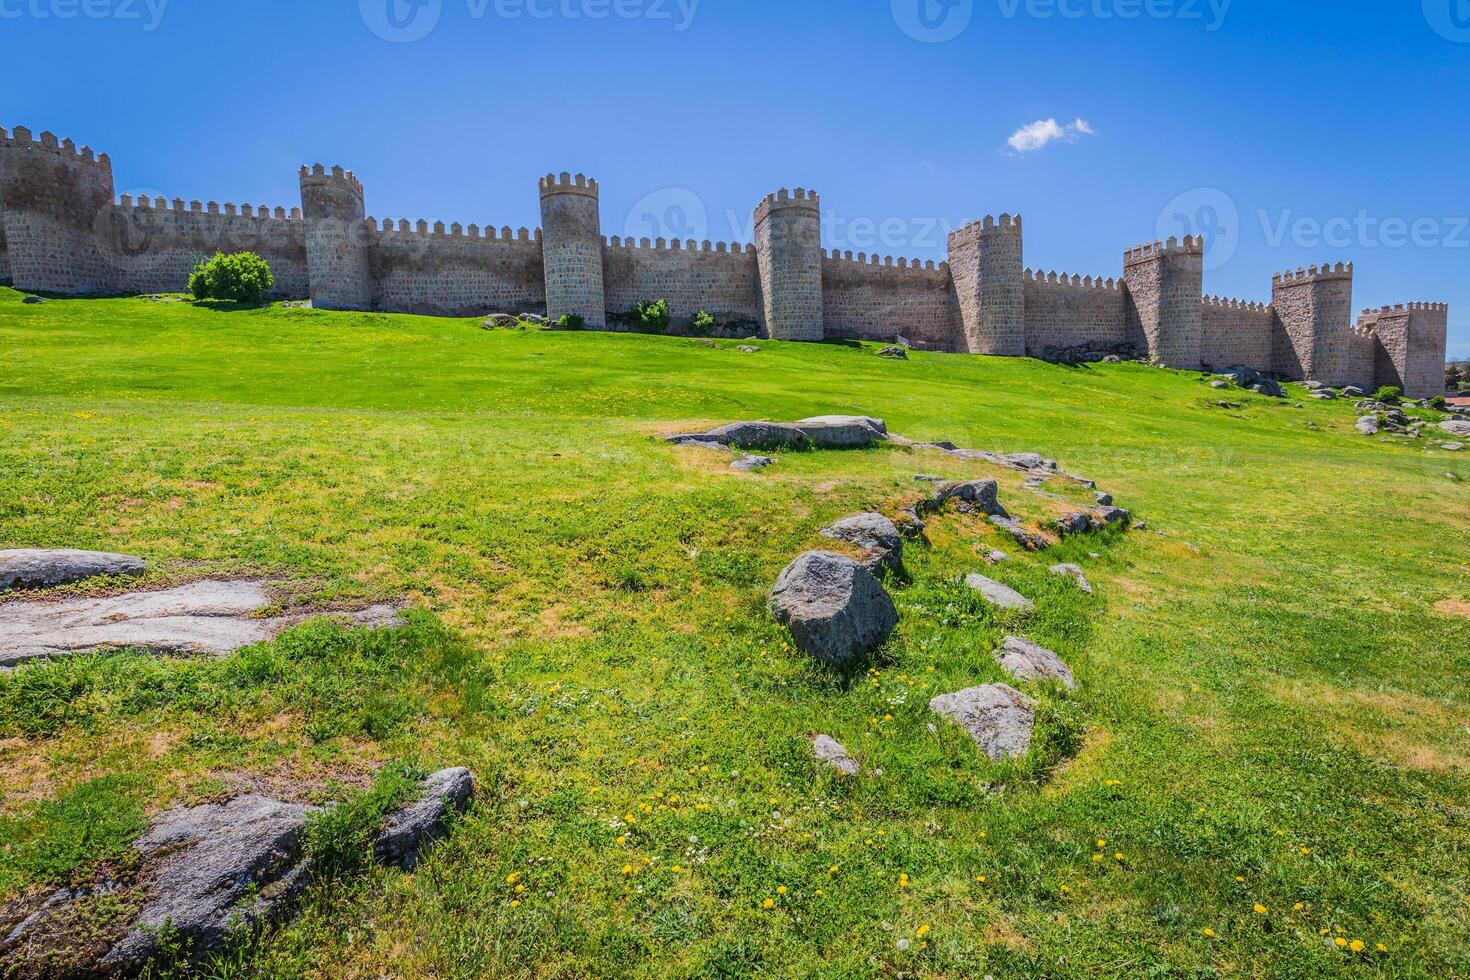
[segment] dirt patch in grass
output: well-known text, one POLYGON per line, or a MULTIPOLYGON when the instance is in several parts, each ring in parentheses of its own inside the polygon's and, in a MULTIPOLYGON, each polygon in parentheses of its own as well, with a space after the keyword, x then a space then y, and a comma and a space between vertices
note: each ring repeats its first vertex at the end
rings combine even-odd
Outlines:
POLYGON ((89 974, 79 972, 87 964, 92 964, 126 934, 129 925, 141 909, 145 898, 143 889, 131 881, 131 875, 119 875, 129 880, 121 882, 111 880, 119 871, 111 867, 100 872, 92 886, 94 893, 62 906, 19 937, 11 938, 13 933, 26 919, 45 908, 57 892, 52 888, 33 889, 0 906, 0 958, 8 964, 5 976, 14 980, 52 980, 89 974))
POLYGON ((1470 619, 1470 601, 1454 599, 1447 599, 1436 603, 1434 608, 1441 614, 1449 616, 1470 619))
POLYGON ((1309 706, 1324 723, 1327 734, 1340 744, 1381 755, 1404 767, 1419 770, 1450 772, 1470 769, 1470 747, 1463 744, 1455 746, 1433 744, 1432 733, 1463 732, 1463 712, 1442 701, 1401 692, 1352 690, 1329 684, 1304 681, 1274 683, 1269 689, 1277 696, 1309 706))

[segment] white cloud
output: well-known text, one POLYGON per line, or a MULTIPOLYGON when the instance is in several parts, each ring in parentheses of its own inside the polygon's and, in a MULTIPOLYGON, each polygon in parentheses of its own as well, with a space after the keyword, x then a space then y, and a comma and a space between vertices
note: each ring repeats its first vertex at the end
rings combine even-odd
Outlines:
POLYGON ((1082 135, 1095 135, 1095 131, 1087 121, 1079 117, 1064 127, 1054 118, 1039 120, 1019 129, 1009 138, 1008 142, 1013 151, 1019 154, 1036 151, 1055 141, 1075 142, 1082 135))

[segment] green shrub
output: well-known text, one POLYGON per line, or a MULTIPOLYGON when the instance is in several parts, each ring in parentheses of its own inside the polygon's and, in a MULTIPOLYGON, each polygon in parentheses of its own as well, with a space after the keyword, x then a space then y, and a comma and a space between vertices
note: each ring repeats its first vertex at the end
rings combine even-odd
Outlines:
POLYGON ((1428 406, 1433 409, 1440 411, 1445 411, 1448 406, 1444 395, 1436 395, 1429 399, 1428 406))
POLYGON ((1390 404, 1399 402, 1403 391, 1399 387, 1393 386, 1382 386, 1374 393, 1374 399, 1378 401, 1390 404))
POLYGON ((585 329, 585 318, 580 315, 568 313, 563 315, 556 321, 555 325, 558 330, 580 331, 585 329))
POLYGON ((254 253, 242 252, 229 255, 217 252, 213 258, 199 262, 190 276, 188 286, 190 291, 197 300, 215 300, 242 303, 258 303, 266 292, 274 287, 274 277, 266 261, 254 253))
POLYGON ((670 306, 667 300, 661 299, 651 302, 641 301, 635 304, 634 315, 638 329, 645 332, 658 333, 663 333, 667 331, 672 319, 670 306))
POLYGON ((696 336, 708 336, 714 332, 717 327, 717 322, 713 314, 706 311, 699 311, 694 315, 690 329, 692 334, 696 336))

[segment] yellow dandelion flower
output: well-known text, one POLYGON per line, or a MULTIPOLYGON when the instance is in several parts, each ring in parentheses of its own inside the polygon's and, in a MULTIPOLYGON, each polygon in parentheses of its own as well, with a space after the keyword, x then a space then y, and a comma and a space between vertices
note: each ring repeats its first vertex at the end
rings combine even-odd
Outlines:
POLYGON ((767 910, 774 908, 775 903, 774 899, 770 898, 766 898, 762 903, 762 907, 767 910))
POLYGON ((1312 853, 1311 849, 1307 847, 1299 847, 1299 853, 1304 856, 1308 856, 1312 853))
POLYGON ((1121 852, 1117 852, 1114 856, 1116 861, 1121 862, 1119 863, 1126 861, 1125 855, 1121 852))
POLYGON ((1061 885, 1060 890, 1061 894, 1065 895, 1071 893, 1070 887, 1066 885, 1061 885))
POLYGON ((784 886, 779 886, 776 891, 778 895, 783 895, 787 894, 788 889, 784 886))
POLYGON ((634 868, 632 864, 625 864, 622 869, 622 874, 627 875, 632 875, 634 872, 634 868))
POLYGON ((1355 953, 1361 953, 1366 948, 1366 944, 1361 939, 1353 939, 1349 945, 1350 950, 1355 953))
POLYGON ((1337 947, 1342 948, 1346 947, 1349 944, 1345 938, 1339 936, 1334 939, 1334 941, 1337 947))
POLYGON ((1103 859, 1103 855, 1100 853, 1094 855, 1093 859, 1094 863, 1100 863, 1103 859))
POLYGON ((1375 948, 1377 952, 1382 953, 1387 953, 1388 949, 1386 945, 1382 943, 1378 943, 1375 948))
POLYGON ((916 937, 922 939, 926 937, 932 929, 928 924, 924 925, 920 926, 916 932, 916 937))
POLYGON ((518 907, 523 903, 518 899, 513 899, 510 903, 510 907, 514 908, 518 907))
POLYGON ((621 835, 616 838, 616 845, 622 846, 626 844, 627 840, 626 835, 621 835))
POLYGON ((833 864, 829 869, 829 874, 835 874, 839 871, 840 865, 833 864))
POLYGON ((1293 905, 1293 911, 1301 911, 1305 908, 1304 903, 1298 902, 1293 905))
POLYGON ((824 895, 824 891, 821 889, 817 889, 814 894, 819 897, 824 895))
POLYGON ((1237 875, 1234 880, 1238 883, 1244 883, 1246 879, 1242 876, 1237 875))
POLYGON ((983 875, 978 875, 975 880, 979 883, 983 883, 982 884, 987 882, 987 877, 983 875))
POLYGON ((516 885, 514 891, 518 894, 524 893, 526 886, 524 885, 516 885))
POLYGON ((1259 915, 1264 915, 1268 913, 1268 908, 1258 902, 1253 906, 1253 910, 1259 915))
POLYGON ((514 884, 521 878, 521 873, 517 872, 506 875, 506 880, 507 884, 514 884))
POLYGON ((1214 938, 1216 935, 1215 931, 1211 928, 1207 927, 1202 930, 1204 936, 1210 938, 1214 938))

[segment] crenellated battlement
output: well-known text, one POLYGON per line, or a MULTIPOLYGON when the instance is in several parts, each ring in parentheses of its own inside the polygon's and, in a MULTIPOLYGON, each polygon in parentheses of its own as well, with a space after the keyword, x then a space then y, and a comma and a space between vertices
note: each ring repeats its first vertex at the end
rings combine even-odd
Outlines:
POLYGON ((1092 289, 1120 290, 1123 286, 1122 281, 1108 278, 1061 273, 1053 271, 1034 270, 1028 267, 1024 271, 1025 281, 1032 283, 1061 285, 1092 289))
POLYGON ((0 126, 0 145, 23 150, 31 150, 51 153, 59 157, 73 159, 82 163, 95 164, 111 172, 111 158, 105 153, 96 156, 90 146, 83 146, 79 149, 74 141, 68 138, 60 139, 53 133, 48 131, 41 133, 39 138, 33 138, 32 131, 23 126, 18 126, 9 132, 0 126))
POLYGON ((1273 275, 1273 286, 1289 286, 1304 285, 1316 282, 1352 279, 1354 271, 1353 264, 1339 262, 1334 266, 1328 262, 1320 266, 1316 265, 1273 275))
POLYGON ((507 226, 498 230, 491 226, 481 227, 475 223, 465 226, 457 222, 446 225, 444 221, 429 222, 423 219, 415 221, 388 218, 380 219, 370 217, 365 219, 367 226, 376 234, 444 240, 479 241, 496 241, 504 243, 539 244, 543 241, 542 229, 528 229, 524 227, 514 230, 507 226))
POLYGON ((539 180, 539 188, 542 197, 564 194, 575 194, 597 199, 599 195, 598 182, 580 173, 574 175, 564 172, 559 175, 549 174, 539 180))
POLYGON ((1182 240, 1172 236, 1165 241, 1159 241, 1138 245, 1125 250, 1125 266, 1161 259, 1166 256, 1175 255, 1203 256, 1205 248, 1204 237, 1200 236, 1185 236, 1182 240))
POLYGON ((952 249, 977 242, 983 237, 997 235, 1019 235, 1022 231, 1022 217, 1018 214, 1013 216, 1007 213, 999 216, 987 216, 967 223, 949 233, 948 245, 952 249))
POLYGON ((162 212, 250 217, 260 219, 302 221, 302 213, 299 207, 286 208, 281 206, 258 205, 193 201, 187 203, 177 197, 171 201, 161 195, 154 197, 142 194, 136 198, 126 194, 119 197, 115 207, 124 212, 162 212))
POLYGON ((820 212, 820 196, 816 191, 798 187, 793 191, 784 188, 765 197, 758 205, 755 214, 757 223, 764 222, 773 211, 796 209, 820 212))
POLYGON ((1363 315, 1386 314, 1408 312, 1448 312, 1448 304, 1427 302, 1412 302, 1392 305, 1385 305, 1378 309, 1363 309, 1363 315))
POLYGON ((353 172, 336 165, 329 170, 319 163, 308 167, 304 165, 300 168, 299 176, 304 186, 309 183, 317 185, 334 184, 351 188, 360 199, 364 194, 363 185, 353 172))
POLYGON ((1225 310, 1265 313, 1271 311, 1271 305, 1254 301, 1247 301, 1216 296, 1203 296, 1204 306, 1225 310))
POLYGON ((669 241, 663 238, 651 239, 646 237, 616 236, 603 238, 604 247, 610 249, 676 253, 748 254, 755 255, 755 245, 749 244, 674 239, 669 241))
POLYGON ((845 251, 833 249, 828 252, 824 259, 829 262, 849 264, 868 267, 891 268, 926 271, 948 271, 948 263, 936 263, 932 260, 923 260, 889 256, 882 256, 860 252, 855 255, 852 251, 845 251))

